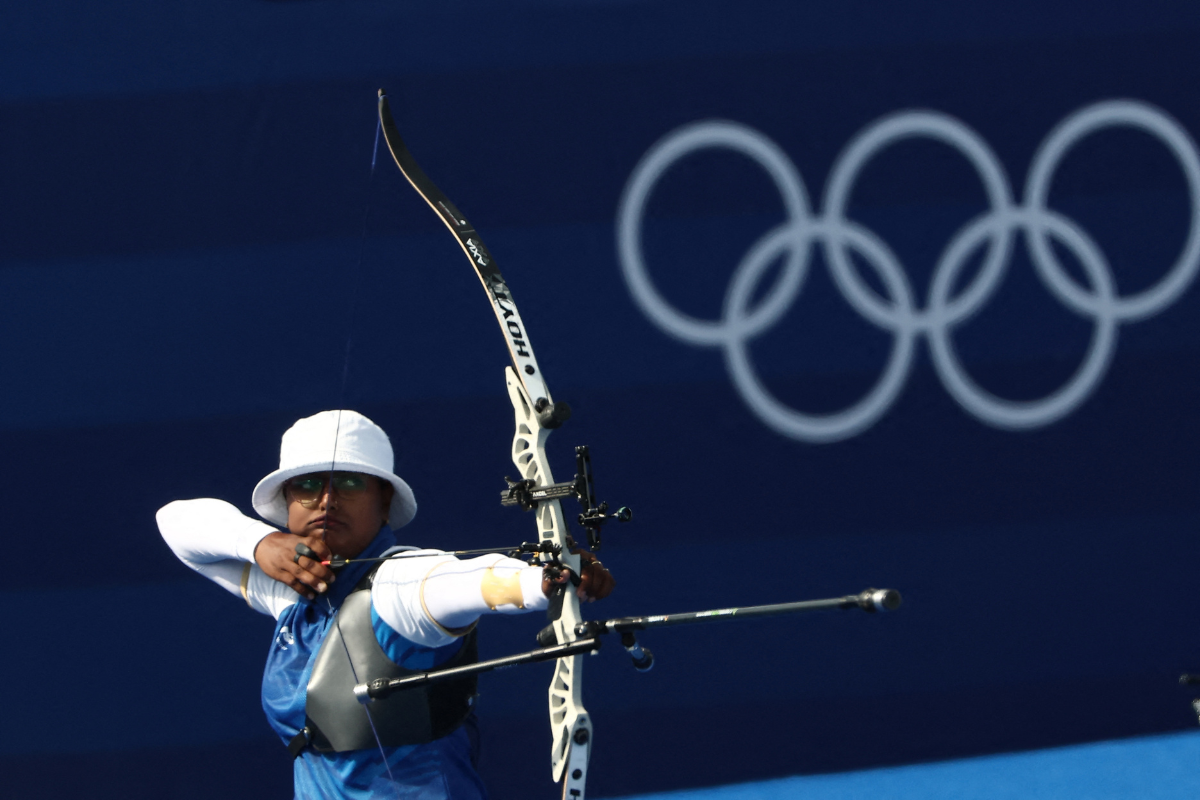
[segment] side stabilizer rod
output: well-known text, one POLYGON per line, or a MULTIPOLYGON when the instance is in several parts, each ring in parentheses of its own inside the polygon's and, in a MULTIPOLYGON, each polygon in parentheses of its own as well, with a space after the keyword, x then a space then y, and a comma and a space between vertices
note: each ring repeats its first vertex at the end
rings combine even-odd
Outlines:
POLYGON ((578 640, 565 644, 546 647, 520 654, 498 658, 446 669, 420 673, 400 678, 380 678, 356 685, 353 690, 360 703, 366 704, 389 695, 393 692, 466 676, 520 665, 569 657, 577 654, 594 652, 600 649, 601 640, 594 638, 578 640))

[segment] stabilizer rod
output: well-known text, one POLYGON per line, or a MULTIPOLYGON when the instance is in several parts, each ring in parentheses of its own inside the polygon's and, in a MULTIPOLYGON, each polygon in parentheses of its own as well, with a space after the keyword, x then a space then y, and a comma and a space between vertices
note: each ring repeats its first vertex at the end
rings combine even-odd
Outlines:
MULTIPOLYGON (((630 655, 636 670, 643 672, 652 669, 654 657, 651 651, 638 643, 634 632, 654 628, 722 620, 773 616, 823 610, 859 608, 871 614, 877 611, 893 611, 901 605, 902 599, 897 590, 869 588, 858 594, 834 598, 680 613, 676 614, 618 618, 603 620, 580 622, 573 631, 581 638, 594 637, 610 633, 620 633, 622 644, 630 655)), ((547 626, 537 636, 538 644, 552 645, 556 640, 553 626, 547 626)))
POLYGON ((583 622, 576 627, 576 634, 580 636, 592 636, 607 633, 642 630, 659 627, 716 621, 721 619, 763 617, 833 609, 849 609, 858 608, 871 613, 878 611, 893 611, 900 606, 902 599, 900 593, 895 590, 870 588, 858 594, 834 598, 680 613, 676 614, 618 618, 583 622))
POLYGON ((427 684, 524 664, 552 660, 595 651, 601 647, 601 639, 587 638, 561 645, 550 646, 519 654, 446 669, 421 673, 395 679, 381 678, 357 685, 353 689, 356 698, 363 704, 388 696, 395 691, 422 686, 427 684))

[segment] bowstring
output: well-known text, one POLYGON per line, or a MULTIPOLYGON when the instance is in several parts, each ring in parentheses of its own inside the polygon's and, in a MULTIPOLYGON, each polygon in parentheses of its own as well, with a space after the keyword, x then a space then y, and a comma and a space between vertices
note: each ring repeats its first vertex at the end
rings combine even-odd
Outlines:
MULTIPOLYGON (((348 321, 339 392, 333 449, 327 486, 331 503, 335 496, 334 477, 342 416, 348 391, 348 382, 353 345, 354 313, 357 305, 366 241, 367 226, 371 207, 371 193, 376 167, 382 123, 377 121, 359 240, 359 245, 353 277, 350 287, 350 301, 346 312, 348 321)), ((399 786, 391 769, 386 750, 379 735, 369 708, 366 704, 362 705, 391 785, 396 794, 397 800, 403 800, 399 786)), ((356 684, 361 683, 341 628, 338 611, 326 595, 325 600, 330 612, 349 665, 356 684)), ((322 527, 321 538, 325 541, 327 528, 322 527)))

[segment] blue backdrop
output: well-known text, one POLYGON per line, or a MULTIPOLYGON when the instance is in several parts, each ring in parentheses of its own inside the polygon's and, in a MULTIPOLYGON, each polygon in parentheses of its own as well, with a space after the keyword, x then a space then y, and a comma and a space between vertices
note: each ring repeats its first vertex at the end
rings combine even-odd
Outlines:
MULTIPOLYGON (((272 623, 180 566, 156 534, 153 511, 174 498, 217 495, 248 509, 252 485, 277 463, 279 435, 295 418, 338 405, 360 409, 387 429, 422 508, 406 540, 441 548, 501 545, 531 537, 530 519, 494 503, 510 465, 504 346, 477 280, 448 234, 382 152, 372 170, 376 88, 384 87, 413 154, 481 232, 512 286, 551 387, 577 414, 550 442, 560 478, 570 476, 572 445, 590 443, 601 497, 636 509, 635 524, 610 529, 602 556, 621 586, 593 615, 663 612, 844 594, 877 584, 900 588, 907 602, 895 616, 832 615, 662 631, 644 638, 660 659, 653 673, 635 675, 615 647, 586 662, 585 697, 597 727, 590 787, 599 796, 1023 749, 1186 728, 1195 722, 1174 677, 1200 664, 1195 583, 1200 468, 1197 161, 1200 6, 1182 2, 836 3, 515 0, 506 4, 228 0, 94 3, 7 4, 0 39, 0 365, 0 469, 10 504, 4 601, 12 623, 3 661, 0 762, 16 797, 265 797, 289 792, 290 761, 259 711, 258 685, 272 623)), ((483 679, 484 776, 497 798, 550 797, 544 666, 483 679)), ((480 643, 487 657, 529 647, 542 619, 488 620, 480 643)))

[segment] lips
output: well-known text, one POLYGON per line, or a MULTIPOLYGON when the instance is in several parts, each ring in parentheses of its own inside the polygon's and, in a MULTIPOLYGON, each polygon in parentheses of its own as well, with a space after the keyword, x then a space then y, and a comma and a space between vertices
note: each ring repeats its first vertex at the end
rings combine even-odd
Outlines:
POLYGON ((313 519, 308 522, 307 527, 311 529, 320 530, 328 530, 345 527, 345 523, 337 517, 323 515, 313 519))

